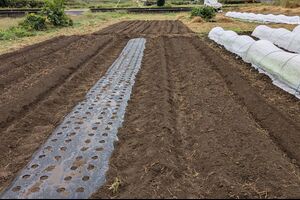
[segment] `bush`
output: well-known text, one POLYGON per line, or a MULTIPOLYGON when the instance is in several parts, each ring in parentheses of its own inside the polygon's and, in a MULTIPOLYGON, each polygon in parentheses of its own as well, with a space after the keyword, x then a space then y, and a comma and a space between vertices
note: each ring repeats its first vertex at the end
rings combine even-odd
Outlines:
POLYGON ((165 0, 157 0, 157 6, 161 6, 160 7, 165 5, 165 0))
POLYGON ((28 30, 36 30, 38 31, 46 29, 46 17, 36 14, 30 13, 32 14, 28 14, 25 19, 22 23, 20 23, 21 26, 28 30))
POLYGON ((8 7, 8 0, 0 0, 0 7, 8 7))
POLYGON ((214 8, 208 7, 204 6, 206 7, 202 7, 194 8, 192 9, 191 14, 192 18, 194 16, 199 16, 205 20, 208 21, 212 20, 215 17, 216 13, 216 12, 214 8))
POLYGON ((71 26, 73 25, 73 21, 65 14, 64 9, 64 0, 48 0, 42 10, 42 14, 43 14, 46 16, 50 23, 54 25, 55 26, 71 26))
MULTIPOLYGON (((10 40, 18 38, 32 36, 36 34, 36 31, 39 31, 43 30, 47 28, 47 24, 51 24, 54 26, 71 26, 73 25, 73 21, 64 13, 64 0, 47 0, 42 10, 43 11, 38 14, 33 14, 33 13, 26 15, 26 17, 24 21, 19 24, 19 26, 10 28, 11 29, 4 30, 0 30, 0 40, 10 40)), ((5 0, 0 0, 2 4, 5 0)), ((14 0, 10 0, 8 1, 12 1, 14 0)), ((18 1, 20 0, 15 0, 18 1)))

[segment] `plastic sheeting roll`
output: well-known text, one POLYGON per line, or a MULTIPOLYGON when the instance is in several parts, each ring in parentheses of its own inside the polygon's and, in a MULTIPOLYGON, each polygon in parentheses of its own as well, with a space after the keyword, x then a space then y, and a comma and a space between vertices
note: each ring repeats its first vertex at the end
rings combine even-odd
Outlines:
POLYGON ((268 75, 272 79, 274 84, 291 93, 300 98, 300 54, 290 53, 283 50, 277 47, 269 41, 265 40, 254 41, 251 37, 243 35, 244 36, 240 36, 231 31, 226 31, 219 27, 212 29, 209 34, 209 38, 213 40, 219 44, 224 46, 228 50, 238 55, 246 62, 252 64, 252 66, 258 69, 262 72, 268 75))
POLYGON ((276 45, 285 49, 292 52, 300 53, 300 29, 299 31, 297 26, 292 32, 286 29, 282 28, 271 28, 267 26, 263 25, 260 26, 256 27, 257 28, 253 31, 252 35, 260 39, 268 40, 276 45))
POLYGON ((227 12, 226 15, 228 17, 244 20, 249 21, 255 22, 270 23, 275 23, 294 24, 300 24, 300 17, 298 16, 291 16, 279 15, 267 14, 269 15, 259 14, 250 13, 240 12, 227 12))

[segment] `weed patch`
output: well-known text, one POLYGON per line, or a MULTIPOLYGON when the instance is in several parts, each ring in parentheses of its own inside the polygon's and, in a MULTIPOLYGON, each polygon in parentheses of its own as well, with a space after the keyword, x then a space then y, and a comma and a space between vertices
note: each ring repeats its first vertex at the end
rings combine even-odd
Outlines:
POLYGON ((216 12, 214 8, 208 7, 204 6, 206 7, 196 7, 192 9, 191 14, 192 17, 198 16, 200 17, 206 21, 210 21, 216 16, 216 12))
POLYGON ((12 27, 6 30, 1 30, 0 33, 0 40, 14 40, 18 38, 27 37, 36 35, 37 34, 33 31, 29 31, 26 29, 20 26, 16 27, 12 27))

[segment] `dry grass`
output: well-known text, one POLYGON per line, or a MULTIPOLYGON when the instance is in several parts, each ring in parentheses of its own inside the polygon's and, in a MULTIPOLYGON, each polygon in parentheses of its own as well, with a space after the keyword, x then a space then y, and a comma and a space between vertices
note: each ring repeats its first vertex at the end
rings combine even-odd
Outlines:
MULTIPOLYGON (((200 34, 206 34, 213 28, 219 26, 225 28, 223 29, 232 30, 240 33, 243 32, 251 32, 260 24, 256 23, 251 23, 240 21, 225 17, 224 14, 217 14, 217 15, 214 22, 208 22, 191 19, 190 19, 188 15, 185 16, 180 19, 190 28, 195 32, 199 33, 200 34)), ((273 25, 268 25, 275 28, 283 27, 288 29, 291 30, 296 26, 294 25, 280 24, 271 24, 273 25)))
POLYGON ((262 5, 264 6, 246 7, 240 7, 236 8, 236 11, 245 12, 249 12, 265 14, 271 14, 269 13, 276 14, 295 15, 300 15, 300 7, 292 8, 285 8, 278 6, 266 5, 262 5))
POLYGON ((191 23, 203 23, 206 21, 204 20, 200 17, 194 17, 191 21, 191 23))
MULTIPOLYGON (((300 6, 300 1, 298 0, 280 0, 280 3, 281 6, 288 8, 295 8, 300 6)), ((276 0, 278 1, 279 1, 279 0, 276 0)))
POLYGON ((0 18, 0 30, 5 29, 7 29, 14 26, 18 25, 19 22, 23 20, 23 18, 0 18))
POLYGON ((116 177, 113 183, 109 186, 109 190, 111 190, 113 194, 117 193, 122 183, 121 179, 117 177, 116 177))

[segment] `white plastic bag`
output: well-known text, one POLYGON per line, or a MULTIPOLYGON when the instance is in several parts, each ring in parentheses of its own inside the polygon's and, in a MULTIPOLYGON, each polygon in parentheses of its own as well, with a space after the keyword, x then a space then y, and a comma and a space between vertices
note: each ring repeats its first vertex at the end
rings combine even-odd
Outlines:
POLYGON ((222 6, 223 5, 216 0, 205 0, 204 3, 205 7, 206 6, 212 7, 216 9, 220 9, 222 6))

